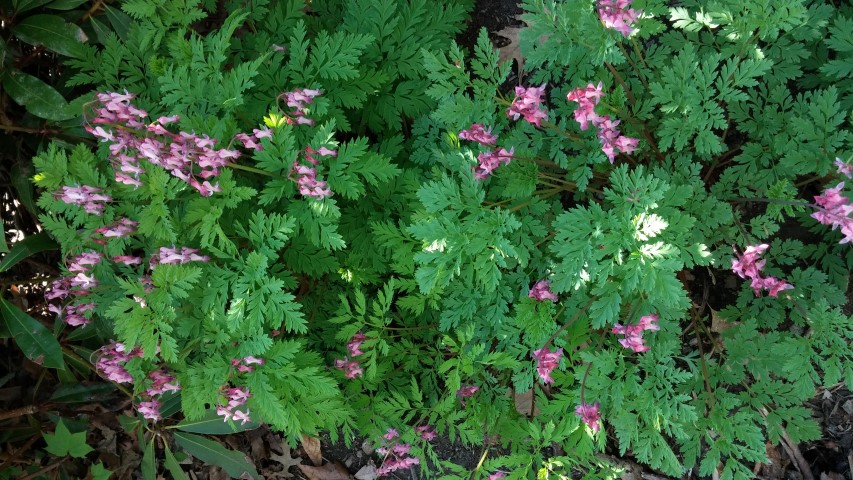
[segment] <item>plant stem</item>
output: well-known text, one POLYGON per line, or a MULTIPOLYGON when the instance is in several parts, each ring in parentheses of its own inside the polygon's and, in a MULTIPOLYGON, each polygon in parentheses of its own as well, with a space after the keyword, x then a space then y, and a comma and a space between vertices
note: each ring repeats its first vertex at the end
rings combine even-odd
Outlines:
MULTIPOLYGON (((557 330, 545 343, 542 348, 548 347, 559 334, 569 326, 575 322, 582 314, 586 312, 591 305, 596 299, 591 297, 582 309, 575 313, 571 319, 557 330)), ((563 309, 555 316, 558 317, 566 308, 564 304, 563 309)))
POLYGON ((283 176, 262 170, 257 168, 239 164, 234 163, 230 163, 225 166, 236 170, 240 170, 274 178, 283 179, 288 179, 288 177, 283 176))

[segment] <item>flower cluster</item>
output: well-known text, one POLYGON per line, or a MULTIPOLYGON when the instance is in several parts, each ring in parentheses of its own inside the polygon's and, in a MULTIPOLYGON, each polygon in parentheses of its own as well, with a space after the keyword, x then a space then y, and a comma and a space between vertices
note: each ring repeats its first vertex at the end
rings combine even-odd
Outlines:
POLYGON ((415 465, 419 464, 419 459, 408 455, 411 449, 411 445, 398 442, 394 440, 399 436, 397 430, 389 428, 387 432, 383 436, 384 440, 388 442, 383 446, 376 449, 377 453, 385 456, 382 465, 376 471, 377 476, 385 476, 395 471, 407 469, 415 465))
POLYGON ((575 119, 579 123, 581 130, 586 130, 591 122, 596 128, 597 134, 602 145, 602 149, 612 165, 615 159, 616 151, 628 154, 636 150, 638 143, 638 139, 622 136, 617 128, 620 122, 612 119, 607 115, 600 116, 595 112, 595 108, 604 94, 602 89, 603 85, 600 81, 596 87, 590 82, 586 88, 577 88, 568 93, 567 97, 569 101, 577 102, 579 106, 574 113, 575 119))
MULTIPOLYGON (((484 179, 490 176, 492 172, 498 168, 501 164, 508 165, 513 158, 514 148, 512 148, 508 151, 503 148, 496 148, 492 150, 478 154, 478 164, 474 169, 475 178, 484 179)), ((497 139, 497 137, 491 134, 491 127, 487 130, 480 124, 474 124, 467 130, 460 131, 459 138, 479 143, 486 146, 493 146, 497 139)))
POLYGON ((548 347, 547 347, 533 351, 533 357, 537 362, 537 373, 546 385, 555 382, 551 377, 551 373, 558 365, 563 353, 561 348, 551 353, 548 347))
POLYGON ((554 302, 558 301, 557 295, 550 291, 549 287, 551 282, 546 280, 541 280, 535 284, 530 290, 528 296, 530 298, 532 298, 538 301, 550 300, 554 302))
POLYGON ((515 120, 523 116, 525 120, 534 125, 541 127, 541 122, 547 119, 547 114, 541 106, 541 98, 544 93, 546 84, 536 87, 531 87, 527 88, 520 86, 515 86, 515 97, 507 112, 507 116, 515 120))
POLYGON ((762 277, 760 274, 767 260, 759 260, 760 256, 770 247, 766 244, 759 244, 761 245, 748 246, 742 255, 737 255, 732 260, 732 271, 742 278, 747 278, 751 279, 751 285, 757 297, 762 288, 768 290, 771 297, 776 297, 780 291, 795 288, 780 278, 770 277, 762 277))
POLYGON ((628 37, 638 30, 633 25, 643 12, 629 8, 633 0, 598 0, 598 13, 601 20, 605 27, 613 29, 621 33, 623 36, 628 37))
POLYGON ((850 215, 853 211, 853 205, 848 197, 840 194, 845 185, 842 181, 836 187, 827 189, 821 195, 815 196, 815 200, 820 209, 811 215, 815 219, 822 224, 831 225, 834 231, 838 227, 844 236, 840 242, 841 244, 853 242, 853 219, 850 215))
POLYGON ((465 401, 464 399, 468 397, 472 397, 481 387, 470 385, 466 385, 468 386, 463 386, 457 390, 456 394, 460 401, 462 406, 465 406, 465 401))
MULTIPOLYGON (((67 269, 75 275, 67 276, 53 281, 51 287, 45 294, 46 300, 64 299, 70 295, 81 296, 88 295, 98 284, 97 280, 91 272, 91 268, 98 264, 102 258, 102 254, 92 251, 87 251, 73 258, 68 264, 67 269)), ((72 326, 81 326, 90 323, 90 319, 82 314, 86 311, 93 311, 96 307, 95 303, 89 302, 84 304, 60 306, 52 303, 48 304, 48 310, 64 318, 65 323, 72 326)))
POLYGON ((254 371, 254 367, 251 365, 262 365, 265 363, 263 359, 252 356, 248 356, 241 359, 236 358, 231 360, 231 364, 238 372, 243 373, 249 373, 254 371))
POLYGON ((313 155, 328 156, 337 156, 337 151, 322 147, 318 150, 313 149, 309 145, 306 149, 304 157, 312 166, 307 166, 298 163, 298 160, 293 163, 292 170, 297 176, 296 181, 301 195, 319 199, 332 196, 332 192, 325 181, 317 180, 317 174, 316 167, 319 162, 313 155))
POLYGON ((582 403, 576 407, 575 413, 580 416, 583 422, 587 424, 594 433, 597 433, 600 429, 600 423, 599 402, 595 402, 594 404, 590 404, 582 403))
POLYGON ((347 344, 347 348, 349 355, 343 359, 337 359, 335 362, 335 367, 345 372, 345 377, 352 379, 362 375, 363 374, 363 370, 357 360, 351 360, 351 357, 356 357, 364 354, 360 349, 361 346, 366 339, 366 336, 360 332, 353 336, 347 344))
MULTIPOLYGON (((138 223, 127 218, 122 218, 110 225, 98 228, 94 232, 105 238, 123 238, 135 232, 138 223)), ((95 239, 95 243, 104 244, 107 243, 101 239, 95 239)))
POLYGON ((498 471, 489 475, 488 480, 498 480, 502 479, 506 477, 506 473, 502 471, 498 471))
POLYGON ((139 176, 146 171, 139 162, 143 159, 165 169, 197 190, 202 196, 209 196, 220 190, 218 184, 211 184, 208 179, 218 176, 221 168, 240 156, 239 151, 213 148, 217 141, 205 135, 200 136, 186 132, 172 133, 164 126, 179 121, 179 116, 161 117, 147 125, 142 122, 149 114, 129 102, 136 96, 128 93, 122 94, 110 92, 96 95, 99 106, 95 108, 95 118, 90 120, 85 127, 91 134, 110 144, 110 157, 115 169, 115 178, 117 182, 139 187, 143 184, 139 176), (99 125, 114 125, 115 129, 110 131, 99 125))
POLYGON ((640 353, 648 351, 651 348, 644 344, 643 332, 647 330, 656 331, 660 329, 657 323, 659 319, 658 315, 654 314, 652 315, 642 316, 636 324, 623 326, 617 323, 612 329, 612 333, 626 336, 618 341, 625 348, 633 350, 635 352, 640 353))
POLYGON ((156 421, 160 420, 161 416, 160 412, 161 404, 160 400, 153 398, 161 396, 169 391, 176 392, 181 389, 176 377, 163 369, 159 369, 149 373, 148 376, 152 383, 144 392, 144 396, 148 400, 140 402, 137 406, 137 410, 144 418, 156 421))
POLYGON ((429 425, 423 425, 415 428, 415 432, 424 440, 431 441, 436 438, 437 434, 433 426, 429 425))
POLYGON ((243 424, 251 421, 250 412, 247 408, 245 411, 233 410, 238 407, 245 405, 248 398, 252 396, 247 387, 239 388, 229 388, 223 387, 223 393, 226 399, 226 404, 218 406, 216 410, 218 416, 222 416, 224 421, 232 420, 239 421, 243 424))
POLYGON ((234 138, 240 141, 246 149, 253 149, 257 151, 261 151, 264 149, 259 141, 263 138, 272 138, 273 131, 266 127, 261 128, 263 129, 253 129, 253 133, 251 134, 240 133, 235 135, 234 138))
POLYGON ((100 193, 103 189, 99 187, 95 187, 83 185, 77 187, 63 186, 59 192, 54 193, 54 198, 57 198, 67 204, 77 205, 82 206, 87 213, 93 214, 98 216, 102 215, 105 207, 105 202, 111 201, 112 197, 108 195, 100 193))
POLYGON ((320 90, 310 89, 295 89, 294 91, 282 93, 280 97, 284 97, 287 105, 293 109, 286 120, 288 124, 297 124, 314 125, 314 121, 306 116, 305 108, 313 102, 313 98, 321 94, 320 90))
POLYGON ((95 365, 98 372, 105 376, 111 381, 118 383, 132 383, 133 379, 129 372, 124 368, 123 364, 135 357, 142 357, 143 353, 137 346, 128 352, 125 344, 115 342, 104 346, 98 350, 99 358, 95 365))
POLYGON ((849 164, 845 162, 840 158, 837 157, 834 162, 837 168, 837 173, 842 174, 849 178, 853 179, 853 164, 849 164))
POLYGON ((192 261, 196 261, 205 262, 209 261, 209 257, 205 255, 198 255, 199 250, 186 247, 176 248, 178 247, 161 247, 157 253, 151 255, 149 262, 152 269, 157 265, 164 264, 185 264, 192 261))

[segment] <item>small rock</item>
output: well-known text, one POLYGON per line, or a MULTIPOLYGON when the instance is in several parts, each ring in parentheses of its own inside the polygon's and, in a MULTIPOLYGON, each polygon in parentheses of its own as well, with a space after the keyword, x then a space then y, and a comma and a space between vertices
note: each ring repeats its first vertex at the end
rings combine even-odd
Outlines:
POLYGON ((375 450, 372 443, 368 440, 365 440, 362 444, 362 450, 365 454, 369 455, 373 454, 375 450))
POLYGON ((846 413, 847 412, 849 415, 853 415, 853 399, 848 399, 842 406, 842 407, 846 413))

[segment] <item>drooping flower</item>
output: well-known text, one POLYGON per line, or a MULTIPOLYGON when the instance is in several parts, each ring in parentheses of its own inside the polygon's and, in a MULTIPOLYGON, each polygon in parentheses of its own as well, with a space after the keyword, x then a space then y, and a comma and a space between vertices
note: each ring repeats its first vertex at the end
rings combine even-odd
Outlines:
POLYGON ((587 87, 574 89, 567 96, 567 100, 575 102, 579 105, 574 114, 576 120, 582 130, 586 130, 590 124, 596 127, 596 132, 602 147, 602 151, 611 163, 614 163, 616 154, 620 152, 628 154, 635 151, 639 143, 638 139, 622 136, 618 129, 619 120, 612 120, 608 115, 600 116, 595 112, 595 108, 604 94, 601 81, 596 87, 590 82, 587 87))
POLYGON ((612 329, 612 333, 624 335, 624 338, 619 339, 619 343, 625 348, 632 350, 637 353, 647 352, 651 348, 644 344, 643 332, 647 330, 656 331, 660 329, 657 323, 659 319, 658 315, 653 314, 641 317, 637 323, 632 325, 622 325, 617 323, 612 329))
POLYGON ((599 402, 595 402, 594 404, 588 404, 582 403, 576 407, 575 413, 580 416, 583 422, 587 424, 594 433, 597 433, 600 429, 600 423, 599 402))
POLYGON ((837 157, 834 162, 837 168, 837 173, 842 174, 849 178, 853 179, 853 164, 849 164, 843 161, 841 158, 837 157))
POLYGON ((381 466, 375 471, 378 477, 385 476, 395 471, 409 468, 420 463, 417 458, 407 456, 412 448, 411 444, 400 443, 395 440, 399 437, 399 432, 395 429, 389 428, 383 436, 382 446, 376 449, 376 452, 385 456, 381 466))
POLYGON ((486 130, 482 124, 472 124, 468 129, 460 132, 458 136, 461 139, 477 142, 484 145, 494 145, 497 140, 497 136, 491 134, 491 127, 486 130))
POLYGON ((63 186, 59 192, 54 193, 54 197, 59 199, 68 204, 82 206, 87 213, 93 214, 98 216, 102 215, 105 208, 105 203, 112 200, 111 196, 100 193, 104 190, 99 187, 95 187, 83 185, 78 187, 63 186))
POLYGON ((525 120, 534 125, 541 126, 541 122, 547 119, 547 114, 541 106, 541 98, 544 93, 546 85, 544 84, 538 87, 531 87, 527 88, 520 86, 515 86, 515 97, 507 112, 507 116, 515 120, 523 116, 525 120))
POLYGON ((360 365, 358 361, 351 360, 348 358, 343 359, 337 359, 335 362, 335 367, 345 373, 345 377, 351 379, 357 378, 363 374, 363 370, 360 365))
POLYGON ((161 418, 160 407, 161 409, 161 403, 157 400, 151 400, 140 402, 137 406, 137 411, 142 414, 144 418, 155 421, 159 421, 161 418))
POLYGON ((436 438, 437 434, 433 426, 429 425, 423 425, 415 428, 416 433, 424 440, 431 441, 436 438))
POLYGON ((546 385, 555 382, 551 377, 551 373, 558 365, 563 353, 561 347, 552 353, 547 347, 533 351, 533 358, 537 360, 537 373, 546 385))
POLYGON ((142 357, 142 352, 139 348, 135 348, 128 352, 124 344, 120 343, 113 343, 102 347, 98 350, 99 358, 96 364, 96 369, 110 380, 117 383, 133 383, 133 378, 124 367, 123 364, 135 357, 142 357))
POLYGON ((123 238, 135 232, 138 222, 136 222, 126 218, 121 218, 120 220, 110 225, 98 228, 94 231, 106 238, 123 238))
POLYGON ((628 37, 638 30, 633 25, 643 12, 629 8, 633 0, 598 0, 598 13, 601 20, 605 27, 613 29, 621 33, 624 37, 628 37))
POLYGON ((554 302, 558 301, 557 295, 550 291, 550 281, 545 280, 541 280, 535 284, 530 290, 528 294, 529 298, 533 298, 538 301, 550 300, 554 302))
POLYGON ((492 151, 485 152, 478 154, 478 160, 479 164, 474 168, 474 174, 475 178, 482 179, 488 178, 494 170, 496 170, 501 164, 508 165, 513 158, 514 148, 512 148, 508 151, 503 148, 499 148, 492 151))
POLYGON ((359 332, 355 334, 347 344, 347 348, 350 356, 354 357, 362 355, 364 353, 359 349, 366 339, 366 337, 363 333, 359 332))
POLYGON ((181 390, 181 388, 175 376, 169 373, 164 369, 159 369, 149 373, 148 378, 152 381, 152 385, 144 392, 151 397, 161 395, 169 391, 174 392, 181 390))
POLYGON ((810 215, 822 224, 831 225, 833 230, 838 228, 844 236, 840 242, 841 244, 853 242, 853 217, 850 216, 853 211, 853 204, 849 198, 840 193, 846 184, 842 182, 835 187, 824 190, 822 195, 815 196, 815 200, 819 208, 818 211, 810 215))
POLYGON ((460 398, 464 398, 472 396, 481 388, 477 386, 469 385, 467 386, 463 386, 457 390, 457 396, 460 398))
POLYGON ((770 296, 776 297, 780 291, 794 288, 793 286, 780 279, 773 277, 762 277, 761 272, 767 262, 759 257, 770 247, 766 244, 760 244, 758 245, 748 246, 742 254, 738 255, 736 250, 736 254, 732 261, 732 271, 742 278, 747 278, 751 280, 751 285, 757 297, 762 289, 769 290, 770 296))
POLYGON ((505 472, 501 471, 497 471, 489 475, 488 480, 499 480, 505 478, 506 476, 505 472))
POLYGON ((186 247, 160 247, 157 253, 151 255, 149 260, 152 270, 156 265, 165 264, 184 264, 195 261, 206 262, 210 260, 209 256, 197 254, 200 250, 186 247))
POLYGON ((248 398, 252 397, 248 387, 234 388, 223 386, 221 390, 227 402, 223 405, 219 405, 216 409, 217 415, 222 416, 224 422, 229 420, 240 421, 244 424, 251 420, 248 409, 244 411, 235 411, 236 408, 245 405, 248 398))

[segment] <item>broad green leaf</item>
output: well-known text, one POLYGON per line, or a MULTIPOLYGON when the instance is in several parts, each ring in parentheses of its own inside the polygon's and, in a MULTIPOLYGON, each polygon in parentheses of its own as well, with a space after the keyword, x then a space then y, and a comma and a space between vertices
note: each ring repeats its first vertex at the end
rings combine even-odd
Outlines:
POLYGON ((0 273, 7 271, 13 266, 28 257, 40 252, 59 248, 59 246, 50 238, 46 232, 42 232, 37 234, 31 235, 14 244, 11 250, 5 255, 0 263, 0 273))
POLYGON ((0 253, 9 253, 9 248, 5 238, 5 222, 0 222, 0 253))
POLYGON ((223 468, 232 478, 238 478, 247 473, 253 479, 258 479, 259 476, 253 465, 249 463, 244 454, 234 451, 229 450, 218 443, 198 435, 180 432, 175 432, 174 437, 177 444, 183 448, 189 453, 200 460, 223 468))
POLYGON ((165 452, 165 465, 166 467, 172 475, 172 478, 176 480, 183 480, 188 479, 187 475, 181 467, 171 450, 166 445, 165 452))
POLYGON ((18 199, 27 210, 36 217, 40 212, 37 208, 33 196, 33 183, 31 182, 32 172, 31 164, 29 162, 24 166, 17 164, 11 168, 11 182, 18 195, 18 199))
POLYGON ((29 113, 40 118, 56 121, 66 120, 74 116, 67 113, 67 102, 59 92, 36 77, 17 71, 13 71, 3 77, 3 87, 16 103, 25 107, 29 113))
POLYGON ((48 368, 65 369, 61 347, 51 332, 40 323, 4 299, 0 298, 0 313, 4 320, 7 328, 18 346, 27 357, 34 362, 48 368))
POLYGON ((101 463, 97 463, 92 465, 90 471, 92 480, 109 480, 113 472, 105 467, 101 463))
POLYGON ((56 0, 46 6, 48 8, 58 10, 70 10, 78 7, 84 3, 88 3, 88 0, 56 0))
POLYGON ((154 440, 152 437, 146 444, 140 468, 143 480, 155 480, 156 476, 156 458, 154 450, 154 440))
POLYGON ((115 386, 111 383, 82 384, 76 383, 72 384, 62 385, 56 389, 50 399, 51 401, 59 403, 95 403, 108 397, 116 390, 115 386))
POLYGON ((230 434, 254 429, 259 427, 259 424, 255 422, 247 422, 245 425, 231 422, 225 422, 222 417, 218 415, 214 409, 209 409, 201 419, 193 421, 185 420, 172 427, 183 431, 196 433, 211 434, 230 434))
POLYGON ((83 458, 94 449, 86 443, 87 432, 71 433, 64 423, 63 419, 59 419, 54 434, 47 433, 43 436, 47 444, 45 450, 54 455, 59 457, 70 456, 76 458, 83 458))
POLYGON ((76 25, 67 22, 61 17, 54 15, 33 15, 25 19, 13 27, 12 33, 25 42, 37 46, 43 46, 50 50, 70 57, 81 58, 86 54, 84 44, 88 39, 82 29, 76 25))
POLYGON ((17 14, 36 8, 48 3, 52 0, 13 0, 13 11, 17 14))
POLYGON ((124 12, 116 8, 106 5, 104 10, 106 16, 117 36, 122 40, 126 40, 132 19, 124 12))

